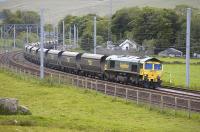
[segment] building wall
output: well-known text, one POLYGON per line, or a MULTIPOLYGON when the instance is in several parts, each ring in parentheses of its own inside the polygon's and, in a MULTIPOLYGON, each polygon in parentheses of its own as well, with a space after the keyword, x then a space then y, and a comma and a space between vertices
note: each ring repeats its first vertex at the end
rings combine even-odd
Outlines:
POLYGON ((121 47, 122 50, 129 50, 130 48, 135 49, 137 49, 137 46, 136 45, 132 45, 132 44, 127 43, 122 46, 121 47))

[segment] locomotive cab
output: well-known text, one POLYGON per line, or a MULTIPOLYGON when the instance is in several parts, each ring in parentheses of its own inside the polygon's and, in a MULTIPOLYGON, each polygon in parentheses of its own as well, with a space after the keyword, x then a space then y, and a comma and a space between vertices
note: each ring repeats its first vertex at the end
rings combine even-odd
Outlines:
POLYGON ((161 82, 161 77, 163 69, 163 66, 161 61, 155 58, 149 58, 151 57, 147 58, 141 61, 143 65, 140 70, 140 75, 142 76, 143 84, 146 87, 154 88, 160 86, 161 82))

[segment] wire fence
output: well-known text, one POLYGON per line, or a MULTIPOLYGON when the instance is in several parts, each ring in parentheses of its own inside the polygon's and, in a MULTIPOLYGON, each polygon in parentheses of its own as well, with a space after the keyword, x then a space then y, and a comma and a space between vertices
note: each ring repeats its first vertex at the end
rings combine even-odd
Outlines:
MULTIPOLYGON (((200 100, 193 98, 186 98, 179 96, 160 93, 138 89, 125 88, 121 86, 116 84, 114 85, 108 82, 97 80, 91 78, 87 78, 82 76, 73 75, 69 74, 53 73, 48 72, 45 77, 45 80, 50 84, 70 84, 78 87, 97 91, 107 95, 112 96, 115 98, 119 97, 123 98, 127 101, 135 101, 137 105, 138 104, 148 104, 149 108, 157 107, 162 111, 169 108, 174 111, 174 115, 176 115, 177 111, 182 110, 187 113, 188 117, 189 118, 190 118, 192 113, 198 113, 199 115, 200 109, 200 100)), ((31 70, 21 69, 21 68, 5 64, 0 63, 0 69, 10 71, 16 74, 21 76, 24 79, 31 79, 33 78, 38 79, 40 75, 38 71, 36 72, 31 70)))

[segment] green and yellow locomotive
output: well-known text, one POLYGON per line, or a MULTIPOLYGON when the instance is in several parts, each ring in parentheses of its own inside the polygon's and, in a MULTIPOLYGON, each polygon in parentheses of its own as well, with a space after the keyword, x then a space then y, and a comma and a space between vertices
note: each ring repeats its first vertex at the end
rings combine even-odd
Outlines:
POLYGON ((163 68, 161 61, 155 58, 149 57, 145 57, 127 56, 123 56, 111 55, 113 56, 109 56, 106 58, 105 69, 105 77, 107 80, 120 82, 125 83, 129 83, 134 84, 148 88, 154 88, 160 86, 161 82, 161 80, 160 78, 162 74, 163 68))

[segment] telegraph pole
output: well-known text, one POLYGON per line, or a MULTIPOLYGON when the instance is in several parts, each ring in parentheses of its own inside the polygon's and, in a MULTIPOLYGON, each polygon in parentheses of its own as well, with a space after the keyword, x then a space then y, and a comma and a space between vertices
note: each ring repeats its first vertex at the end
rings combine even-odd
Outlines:
POLYGON ((64 19, 62 23, 63 23, 63 50, 65 50, 65 26, 64 19))
POLYGON ((108 36, 108 41, 112 42, 112 33, 111 29, 112 23, 112 0, 110 0, 109 7, 110 5, 110 18, 109 23, 108 36))
POLYGON ((56 39, 55 32, 56 28, 55 30, 55 25, 53 25, 53 37, 54 49, 55 51, 55 41, 56 39))
POLYGON ((79 40, 78 31, 78 27, 77 25, 76 34, 77 40, 76 38, 77 44, 77 48, 78 46, 78 38, 79 40))
POLYGON ((3 39, 3 28, 1 26, 1 39, 3 39))
POLYGON ((28 35, 29 30, 27 25, 27 29, 26 38, 26 42, 28 45, 29 42, 28 37, 29 33, 28 35))
MULTIPOLYGON (((55 25, 53 26, 53 42, 54 42, 54 44, 55 44, 55 25)), ((55 45, 54 46, 55 46, 55 45)))
POLYGON ((69 37, 69 43, 71 46, 71 37, 72 39, 71 35, 72 37, 71 32, 71 27, 70 25, 69 37))
POLYGON ((56 37, 57 43, 56 44, 58 45, 59 34, 58 29, 59 28, 57 24, 56 33, 56 37))
POLYGON ((14 32, 13 30, 14 36, 13 34, 14 40, 14 48, 16 48, 16 29, 14 24, 14 30, 13 28, 14 32))
POLYGON ((96 54, 96 16, 94 16, 94 54, 96 54))
POLYGON ((37 31, 37 36, 39 39, 39 24, 36 29, 37 31))
POLYGON ((43 79, 44 77, 44 63, 43 65, 44 61, 44 19, 43 12, 44 14, 44 9, 41 9, 40 12, 40 34, 41 32, 40 37, 40 50, 41 48, 40 53, 40 78, 43 79))
POLYGON ((77 48, 76 45, 76 27, 74 23, 74 47, 77 48))
POLYGON ((191 19, 191 8, 187 8, 187 22, 186 37, 186 86, 189 90, 190 84, 190 33, 191 19))

